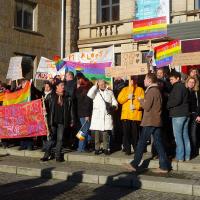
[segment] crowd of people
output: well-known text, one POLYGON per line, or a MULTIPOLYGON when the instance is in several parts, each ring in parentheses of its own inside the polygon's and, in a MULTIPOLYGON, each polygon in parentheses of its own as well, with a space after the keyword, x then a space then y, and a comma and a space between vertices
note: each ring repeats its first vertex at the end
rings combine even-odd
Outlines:
MULTIPOLYGON (((46 110, 46 118, 48 126, 48 136, 35 139, 31 138, 22 140, 20 149, 32 149, 35 142, 38 146, 40 140, 45 155, 40 160, 47 161, 54 158, 58 161, 64 161, 62 147, 67 147, 82 152, 94 151, 95 155, 103 154, 108 155, 114 151, 121 150, 127 155, 131 155, 134 151, 134 161, 127 167, 135 172, 140 162, 148 144, 152 142, 152 158, 159 158, 160 164, 160 170, 164 172, 170 169, 169 158, 180 162, 187 161, 198 155, 200 142, 200 95, 199 84, 200 78, 198 69, 192 68, 187 76, 184 75, 172 69, 169 73, 163 68, 157 70, 153 73, 149 73, 145 76, 131 76, 131 80, 127 81, 121 78, 115 78, 113 82, 113 89, 103 80, 97 80, 94 84, 86 78, 79 72, 75 77, 72 71, 67 72, 63 81, 59 75, 45 82, 41 92, 33 86, 31 88, 31 99, 44 98, 46 110), (77 138, 77 133, 81 133, 83 138, 77 138)), ((0 91, 8 90, 13 91, 22 88, 26 81, 24 78, 15 89, 10 86, 0 83, 0 91)), ((9 140, 2 140, 2 145, 7 146, 11 141, 9 140)))

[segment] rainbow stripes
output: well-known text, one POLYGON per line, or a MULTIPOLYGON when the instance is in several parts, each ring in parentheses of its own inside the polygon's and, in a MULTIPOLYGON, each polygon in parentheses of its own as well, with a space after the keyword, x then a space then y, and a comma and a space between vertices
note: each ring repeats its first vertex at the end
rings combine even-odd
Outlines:
POLYGON ((56 68, 58 72, 61 68, 62 70, 62 66, 63 68, 66 63, 65 61, 60 58, 60 56, 56 56, 58 55, 54 56, 53 60, 54 60, 56 67, 56 68))
POLYGON ((157 17, 159 18, 154 18, 142 20, 137 20, 133 21, 133 39, 136 41, 149 40, 153 39, 160 38, 167 36, 167 24, 166 17, 157 17))
POLYGON ((102 79, 108 81, 109 83, 111 79, 105 76, 105 69, 106 67, 110 67, 112 63, 111 62, 99 63, 87 63, 73 62, 67 61, 66 64, 66 69, 69 71, 77 72, 78 71, 84 74, 85 77, 91 80, 93 80, 102 79))
POLYGON ((173 55, 174 55, 181 52, 181 45, 179 40, 174 40, 154 48, 154 49, 156 56, 156 64, 158 68, 161 67, 167 66, 167 65, 171 64, 173 59, 173 55))
POLYGON ((6 92, 4 94, 3 101, 3 105, 6 106, 14 104, 17 104, 26 102, 30 101, 31 83, 32 82, 28 81, 27 82, 24 88, 19 90, 15 92, 10 92, 12 93, 6 92))

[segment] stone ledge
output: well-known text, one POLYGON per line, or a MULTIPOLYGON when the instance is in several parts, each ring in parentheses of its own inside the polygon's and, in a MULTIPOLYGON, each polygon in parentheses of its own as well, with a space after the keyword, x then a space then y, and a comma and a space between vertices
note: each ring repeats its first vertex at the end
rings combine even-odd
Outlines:
MULTIPOLYGON (((121 166, 124 163, 129 163, 132 159, 134 157, 121 157, 124 155, 117 156, 113 155, 107 156, 102 155, 96 156, 92 153, 89 154, 73 152, 71 153, 66 153, 64 156, 65 160, 71 162, 80 162, 96 164, 104 164, 121 166)), ((29 151, 25 150, 26 151, 20 151, 15 148, 10 148, 6 149, 0 148, 0 155, 8 155, 24 157, 37 158, 41 158, 44 154, 44 153, 38 150, 33 151, 29 151)), ((172 166, 173 170, 178 171, 185 171, 200 172, 200 160, 198 157, 197 160, 193 160, 189 162, 182 162, 184 163, 176 162, 172 162, 172 166)), ((148 168, 155 168, 159 166, 159 164, 158 160, 151 160, 148 166, 148 168)))
POLYGON ((57 171, 48 169, 42 169, 16 166, 0 165, 0 172, 3 172, 7 168, 13 169, 5 171, 8 173, 14 173, 21 175, 25 175, 30 176, 64 180, 81 183, 88 183, 99 184, 104 185, 104 184, 108 185, 132 188, 139 188, 147 190, 151 190, 155 191, 173 193, 191 195, 196 196, 200 196, 200 182, 195 180, 181 179, 169 178, 161 177, 147 176, 145 175, 137 176, 133 174, 123 173, 117 175, 109 176, 103 175, 102 171, 102 175, 90 174, 85 174, 78 171, 77 172, 57 171))

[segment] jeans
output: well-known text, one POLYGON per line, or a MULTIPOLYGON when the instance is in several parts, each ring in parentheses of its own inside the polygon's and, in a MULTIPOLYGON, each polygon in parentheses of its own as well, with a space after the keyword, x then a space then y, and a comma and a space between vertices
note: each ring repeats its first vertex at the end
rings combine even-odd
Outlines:
POLYGON ((56 158, 60 158, 61 156, 61 151, 62 147, 64 130, 64 125, 62 124, 58 124, 57 126, 53 126, 52 129, 52 136, 51 134, 50 139, 51 140, 47 141, 45 154, 44 157, 49 157, 51 154, 52 149, 55 144, 56 141, 56 158))
POLYGON ((80 118, 81 125, 83 126, 81 130, 82 130, 82 131, 85 135, 85 140, 81 141, 82 140, 79 140, 78 149, 76 149, 80 152, 86 151, 85 150, 86 144, 91 140, 91 136, 89 134, 90 122, 85 120, 85 118, 80 118))
POLYGON ((156 127, 149 126, 147 127, 143 127, 138 143, 134 157, 134 159, 131 163, 136 169, 139 165, 141 161, 143 154, 145 147, 146 149, 147 141, 151 139, 151 135, 153 135, 154 143, 156 149, 158 153, 159 158, 159 162, 160 168, 164 170, 168 170, 170 167, 163 145, 161 139, 161 133, 160 128, 156 127))
POLYGON ((173 119, 172 117, 172 122, 174 135, 176 143, 176 159, 179 160, 183 161, 184 160, 189 160, 190 158, 191 149, 189 137, 188 132, 189 117, 174 117, 173 119))

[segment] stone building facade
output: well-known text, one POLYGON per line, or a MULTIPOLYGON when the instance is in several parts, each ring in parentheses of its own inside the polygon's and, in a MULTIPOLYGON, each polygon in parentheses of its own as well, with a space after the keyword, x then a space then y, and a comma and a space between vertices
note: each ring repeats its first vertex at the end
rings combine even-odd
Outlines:
POLYGON ((61 6, 61 0, 27 0, 29 1, 21 0, 0 0, 0 80, 5 81, 7 71, 10 57, 18 55, 23 56, 22 68, 23 70, 23 75, 28 78, 32 78, 36 70, 37 65, 40 58, 42 56, 52 59, 53 55, 60 54, 60 46, 61 6))
MULTIPOLYGON (((135 17, 135 11, 136 9, 135 0, 109 0, 105 1, 101 0, 80 0, 79 13, 80 18, 79 31, 79 36, 78 45, 79 51, 91 50, 106 47, 111 45, 115 45, 115 65, 120 65, 120 58, 121 52, 127 51, 138 51, 147 52, 150 48, 147 42, 143 42, 135 43, 132 38, 132 22, 135 17)), ((200 0, 170 0, 170 23, 168 26, 168 37, 161 40, 153 40, 151 45, 156 46, 164 42, 174 39, 179 39, 183 40, 189 39, 200 38, 200 0)))

